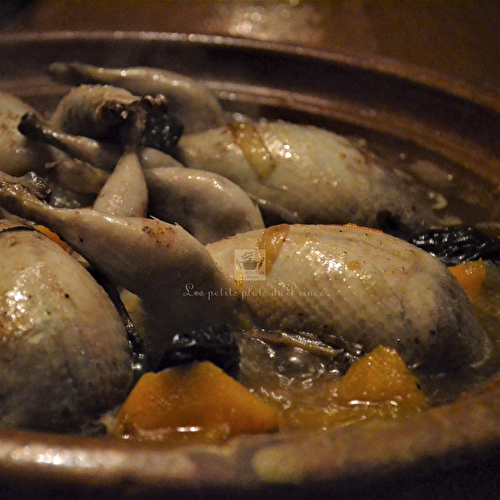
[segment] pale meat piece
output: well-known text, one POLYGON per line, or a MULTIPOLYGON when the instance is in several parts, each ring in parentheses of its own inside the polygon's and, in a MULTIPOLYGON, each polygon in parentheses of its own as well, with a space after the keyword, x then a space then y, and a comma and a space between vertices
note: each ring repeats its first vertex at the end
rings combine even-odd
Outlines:
POLYGON ((224 112, 215 95, 203 84, 189 77, 178 73, 157 68, 138 67, 126 68, 103 68, 81 63, 76 62, 72 63, 54 63, 50 65, 49 70, 52 76, 56 81, 73 85, 86 84, 105 84, 123 88, 137 95, 154 95, 161 94, 167 99, 169 112, 183 123, 186 132, 196 132, 220 126, 226 122, 224 112))
POLYGON ((127 149, 120 158, 114 170, 100 191, 94 203, 93 208, 98 211, 112 215, 117 215, 135 217, 144 217, 147 215, 148 195, 146 183, 140 163, 137 151, 133 149, 127 149))
POLYGON ((262 231, 254 231, 208 245, 207 249, 226 275, 233 278, 252 312, 254 325, 260 328, 290 332, 310 332, 319 336, 337 335, 349 342, 360 343, 367 352, 381 344, 396 349, 408 365, 432 372, 446 371, 481 363, 489 357, 491 348, 489 339, 479 324, 467 296, 454 276, 438 259, 410 244, 380 232, 351 226, 283 225, 280 229, 268 228, 266 232, 274 231, 274 243, 261 243, 267 240, 262 231), (264 249, 267 260, 262 268, 265 275, 255 280, 255 275, 244 271, 244 252, 251 252, 258 248, 264 249))
POLYGON ((20 117, 18 128, 20 133, 35 144, 45 144, 53 146, 69 157, 77 158, 82 161, 89 163, 95 167, 110 171, 114 168, 124 149, 117 144, 98 140, 83 136, 70 134, 55 128, 48 123, 42 120, 39 116, 32 112, 28 112, 20 117))
POLYGON ((149 341, 149 351, 159 356, 174 334, 207 327, 260 328, 310 332, 320 337, 325 334, 338 335, 369 350, 380 344, 395 348, 409 365, 435 373, 480 364, 489 357, 491 349, 489 338, 480 326, 464 291, 450 272, 438 259, 410 244, 381 232, 350 226, 286 225, 244 233, 205 247, 181 228, 156 220, 107 216, 92 210, 56 209, 34 198, 23 186, 1 183, 0 202, 4 208, 20 216, 33 219, 50 227, 116 283, 141 297, 163 330, 149 341), (265 250, 264 279, 249 280, 243 262, 256 249, 265 250))
POLYGON ((63 96, 51 117, 50 122, 52 127, 73 135, 79 135, 96 139, 105 139, 113 136, 118 128, 123 124, 127 117, 129 106, 140 99, 124 89, 114 87, 106 85, 80 85, 63 96))
POLYGON ((133 377, 130 351, 123 323, 109 297, 84 268, 57 244, 38 232, 25 226, 3 220, 0 223, 0 254, 2 259, 0 286, 0 338, 2 347, 0 355, 0 427, 14 427, 40 430, 80 432, 86 430, 105 412, 122 403, 131 387, 133 377))
POLYGON ((232 283, 221 271, 203 245, 180 226, 168 224, 156 219, 111 216, 91 209, 59 209, 39 201, 22 186, 0 182, 0 205, 10 212, 45 225, 61 236, 70 245, 117 285, 126 289, 141 297, 145 306, 159 326, 154 339, 145 339, 148 352, 153 358, 159 357, 175 333, 210 327, 229 326, 238 328, 242 312, 238 297, 230 294, 221 294, 220 290, 228 290, 232 283))
POLYGON ((42 172, 44 167, 45 163, 56 159, 54 152, 48 145, 32 141, 23 136, 18 130, 18 125, 22 116, 26 113, 31 113, 35 115, 35 110, 20 99, 7 93, 0 92, 0 170, 8 174, 16 176, 20 176, 30 171, 42 172))
POLYGON ((377 227, 396 234, 418 231, 429 226, 437 220, 425 192, 406 181, 376 158, 353 145, 347 138, 313 126, 305 126, 280 121, 276 122, 243 123, 184 136, 179 141, 176 156, 187 167, 215 172, 230 179, 260 202, 264 214, 269 206, 283 222, 320 223, 352 223, 372 227, 377 227))
MULTIPOLYGON (((35 144, 39 142, 44 143, 60 150, 61 154, 65 154, 71 157, 87 163, 97 168, 107 171, 112 171, 123 153, 123 147, 116 143, 94 139, 81 135, 70 134, 55 128, 31 111, 20 117, 19 128, 21 133, 35 144)), ((179 162, 166 153, 150 147, 140 147, 138 151, 142 168, 156 168, 168 166, 181 166, 179 162)))
POLYGON ((224 177, 209 172, 181 167, 160 168, 144 170, 149 194, 149 208, 152 215, 166 222, 180 225, 204 244, 216 241, 238 233, 264 228, 264 224, 259 210, 242 189, 224 177))
POLYGON ((136 103, 128 111, 127 121, 122 131, 125 142, 124 151, 113 171, 100 191, 93 205, 94 210, 113 215, 132 217, 146 217, 148 207, 148 191, 139 156, 140 142, 146 126, 146 118, 147 112, 140 103, 136 103))

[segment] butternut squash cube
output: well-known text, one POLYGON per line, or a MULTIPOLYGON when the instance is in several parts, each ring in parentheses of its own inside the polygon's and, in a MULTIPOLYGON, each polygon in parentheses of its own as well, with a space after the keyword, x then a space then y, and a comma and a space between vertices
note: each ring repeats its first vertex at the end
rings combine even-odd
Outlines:
POLYGON ((477 295, 481 289, 486 276, 486 266, 480 258, 479 260, 467 262, 456 266, 449 267, 450 272, 456 277, 467 294, 467 295, 472 296, 477 295))
POLYGON ((70 246, 65 242, 55 233, 45 226, 41 225, 36 225, 35 227, 37 231, 38 231, 46 236, 56 243, 64 250, 69 253, 72 253, 72 250, 70 246))
POLYGON ((354 363, 340 382, 337 392, 337 396, 341 402, 346 403, 353 401, 383 402, 388 401, 405 401, 419 407, 426 407, 426 398, 420 387, 417 379, 408 368, 395 349, 379 346, 371 352, 354 363))
POLYGON ((116 428, 112 430, 113 434, 142 436, 156 432, 156 440, 161 432, 166 436, 183 432, 187 429, 195 429, 202 437, 211 436, 224 438, 243 434, 273 432, 278 430, 278 409, 266 403, 212 363, 205 361, 166 369, 158 373, 147 373, 142 376, 119 411, 116 428))

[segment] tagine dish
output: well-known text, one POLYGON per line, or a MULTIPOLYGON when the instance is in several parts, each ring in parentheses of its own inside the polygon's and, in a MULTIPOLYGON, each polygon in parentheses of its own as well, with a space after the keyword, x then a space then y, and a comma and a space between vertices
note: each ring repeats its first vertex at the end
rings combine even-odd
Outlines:
MULTIPOLYGON (((196 492, 224 486, 258 488, 280 484, 326 484, 357 468, 313 461, 337 453, 340 460, 363 463, 360 449, 350 456, 348 442, 376 442, 359 470, 369 470, 377 459, 409 466, 423 457, 458 452, 471 444, 451 430, 484 394, 493 393, 500 368, 500 231, 498 207, 499 153, 492 131, 500 119, 500 101, 449 81, 422 79, 385 61, 373 67, 360 62, 311 53, 306 57, 290 48, 223 40, 166 38, 49 38, 37 49, 30 39, 3 41, 9 55, 32 44, 31 63, 19 70, 7 56, 5 78, 0 90, 0 224, 1 286, 0 427, 8 439, 48 440, 49 448, 74 461, 74 446, 83 446, 103 463, 97 481, 142 483, 130 468, 137 450, 144 458, 142 493, 152 481, 155 488, 181 489, 177 474, 196 492), (437 422, 445 421, 442 441, 419 451, 412 438, 425 443, 437 422), (384 433, 403 435, 399 458, 382 444, 384 433), (126 457, 122 465, 108 465, 112 451, 126 457), (210 470, 223 470, 225 456, 235 469, 212 477, 210 470), (310 90, 300 75, 317 72, 310 90), (158 468, 163 453, 171 465, 163 473, 158 468), (113 53, 117 47, 136 48, 130 55, 113 53), (304 446, 311 447, 303 464, 297 464, 304 446), (324 72, 336 84, 320 83, 324 72)), ((487 431, 498 416, 481 401, 486 435, 471 438, 493 442, 487 431)), ((94 468, 82 464, 67 468, 58 481, 77 484, 79 479, 66 477, 72 467, 80 479, 94 468)), ((16 462, 31 466, 35 461, 25 443, 25 458, 16 462)), ((17 461, 11 449, 6 465, 17 461)))

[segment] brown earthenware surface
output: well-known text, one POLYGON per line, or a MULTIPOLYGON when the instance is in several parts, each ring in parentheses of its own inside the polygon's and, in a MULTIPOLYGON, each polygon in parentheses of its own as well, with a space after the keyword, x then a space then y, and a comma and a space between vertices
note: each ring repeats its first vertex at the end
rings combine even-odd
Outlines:
MULTIPOLYGON (((2 498, 195 498, 330 498, 337 494, 347 498, 469 498, 476 495, 497 499, 499 484, 496 478, 500 453, 500 383, 497 377, 453 403, 400 422, 373 421, 364 425, 326 433, 298 433, 293 435, 246 437, 237 439, 222 447, 197 447, 170 451, 161 446, 14 431, 0 431, 0 490, 2 498)), ((495 130, 500 130, 500 97, 494 90, 467 84, 454 78, 380 56, 365 57, 349 52, 334 53, 264 42, 216 37, 141 33, 58 33, 5 34, 0 40, 0 89, 11 91, 48 110, 64 90, 46 77, 46 65, 56 60, 80 60, 96 64, 164 66, 202 79, 217 92, 228 109, 319 124, 343 131, 393 138, 411 147, 422 148, 471 169, 497 183, 499 179, 500 144, 495 130)))
POLYGON ((496 0, 167 0, 163 1, 147 0, 3 0, 0 4, 9 4, 23 7, 16 16, 0 18, 0 31, 11 33, 24 33, 66 31, 146 31, 205 34, 228 36, 264 41, 288 43, 335 52, 349 51, 364 55, 380 55, 436 71, 449 76, 487 86, 500 88, 500 3, 496 0))

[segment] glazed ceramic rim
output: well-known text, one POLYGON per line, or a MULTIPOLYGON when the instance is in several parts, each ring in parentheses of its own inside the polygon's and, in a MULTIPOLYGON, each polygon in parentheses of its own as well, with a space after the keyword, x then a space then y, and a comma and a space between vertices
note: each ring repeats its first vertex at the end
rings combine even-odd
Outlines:
POLYGON ((499 91, 487 88, 445 75, 439 72, 409 63, 405 63, 385 56, 345 51, 333 52, 290 44, 224 36, 195 34, 141 31, 59 31, 52 32, 0 34, 0 43, 39 43, 59 41, 66 42, 70 40, 77 41, 150 41, 212 46, 221 46, 282 53, 300 57, 321 59, 345 65, 391 75, 454 95, 500 112, 499 91))

